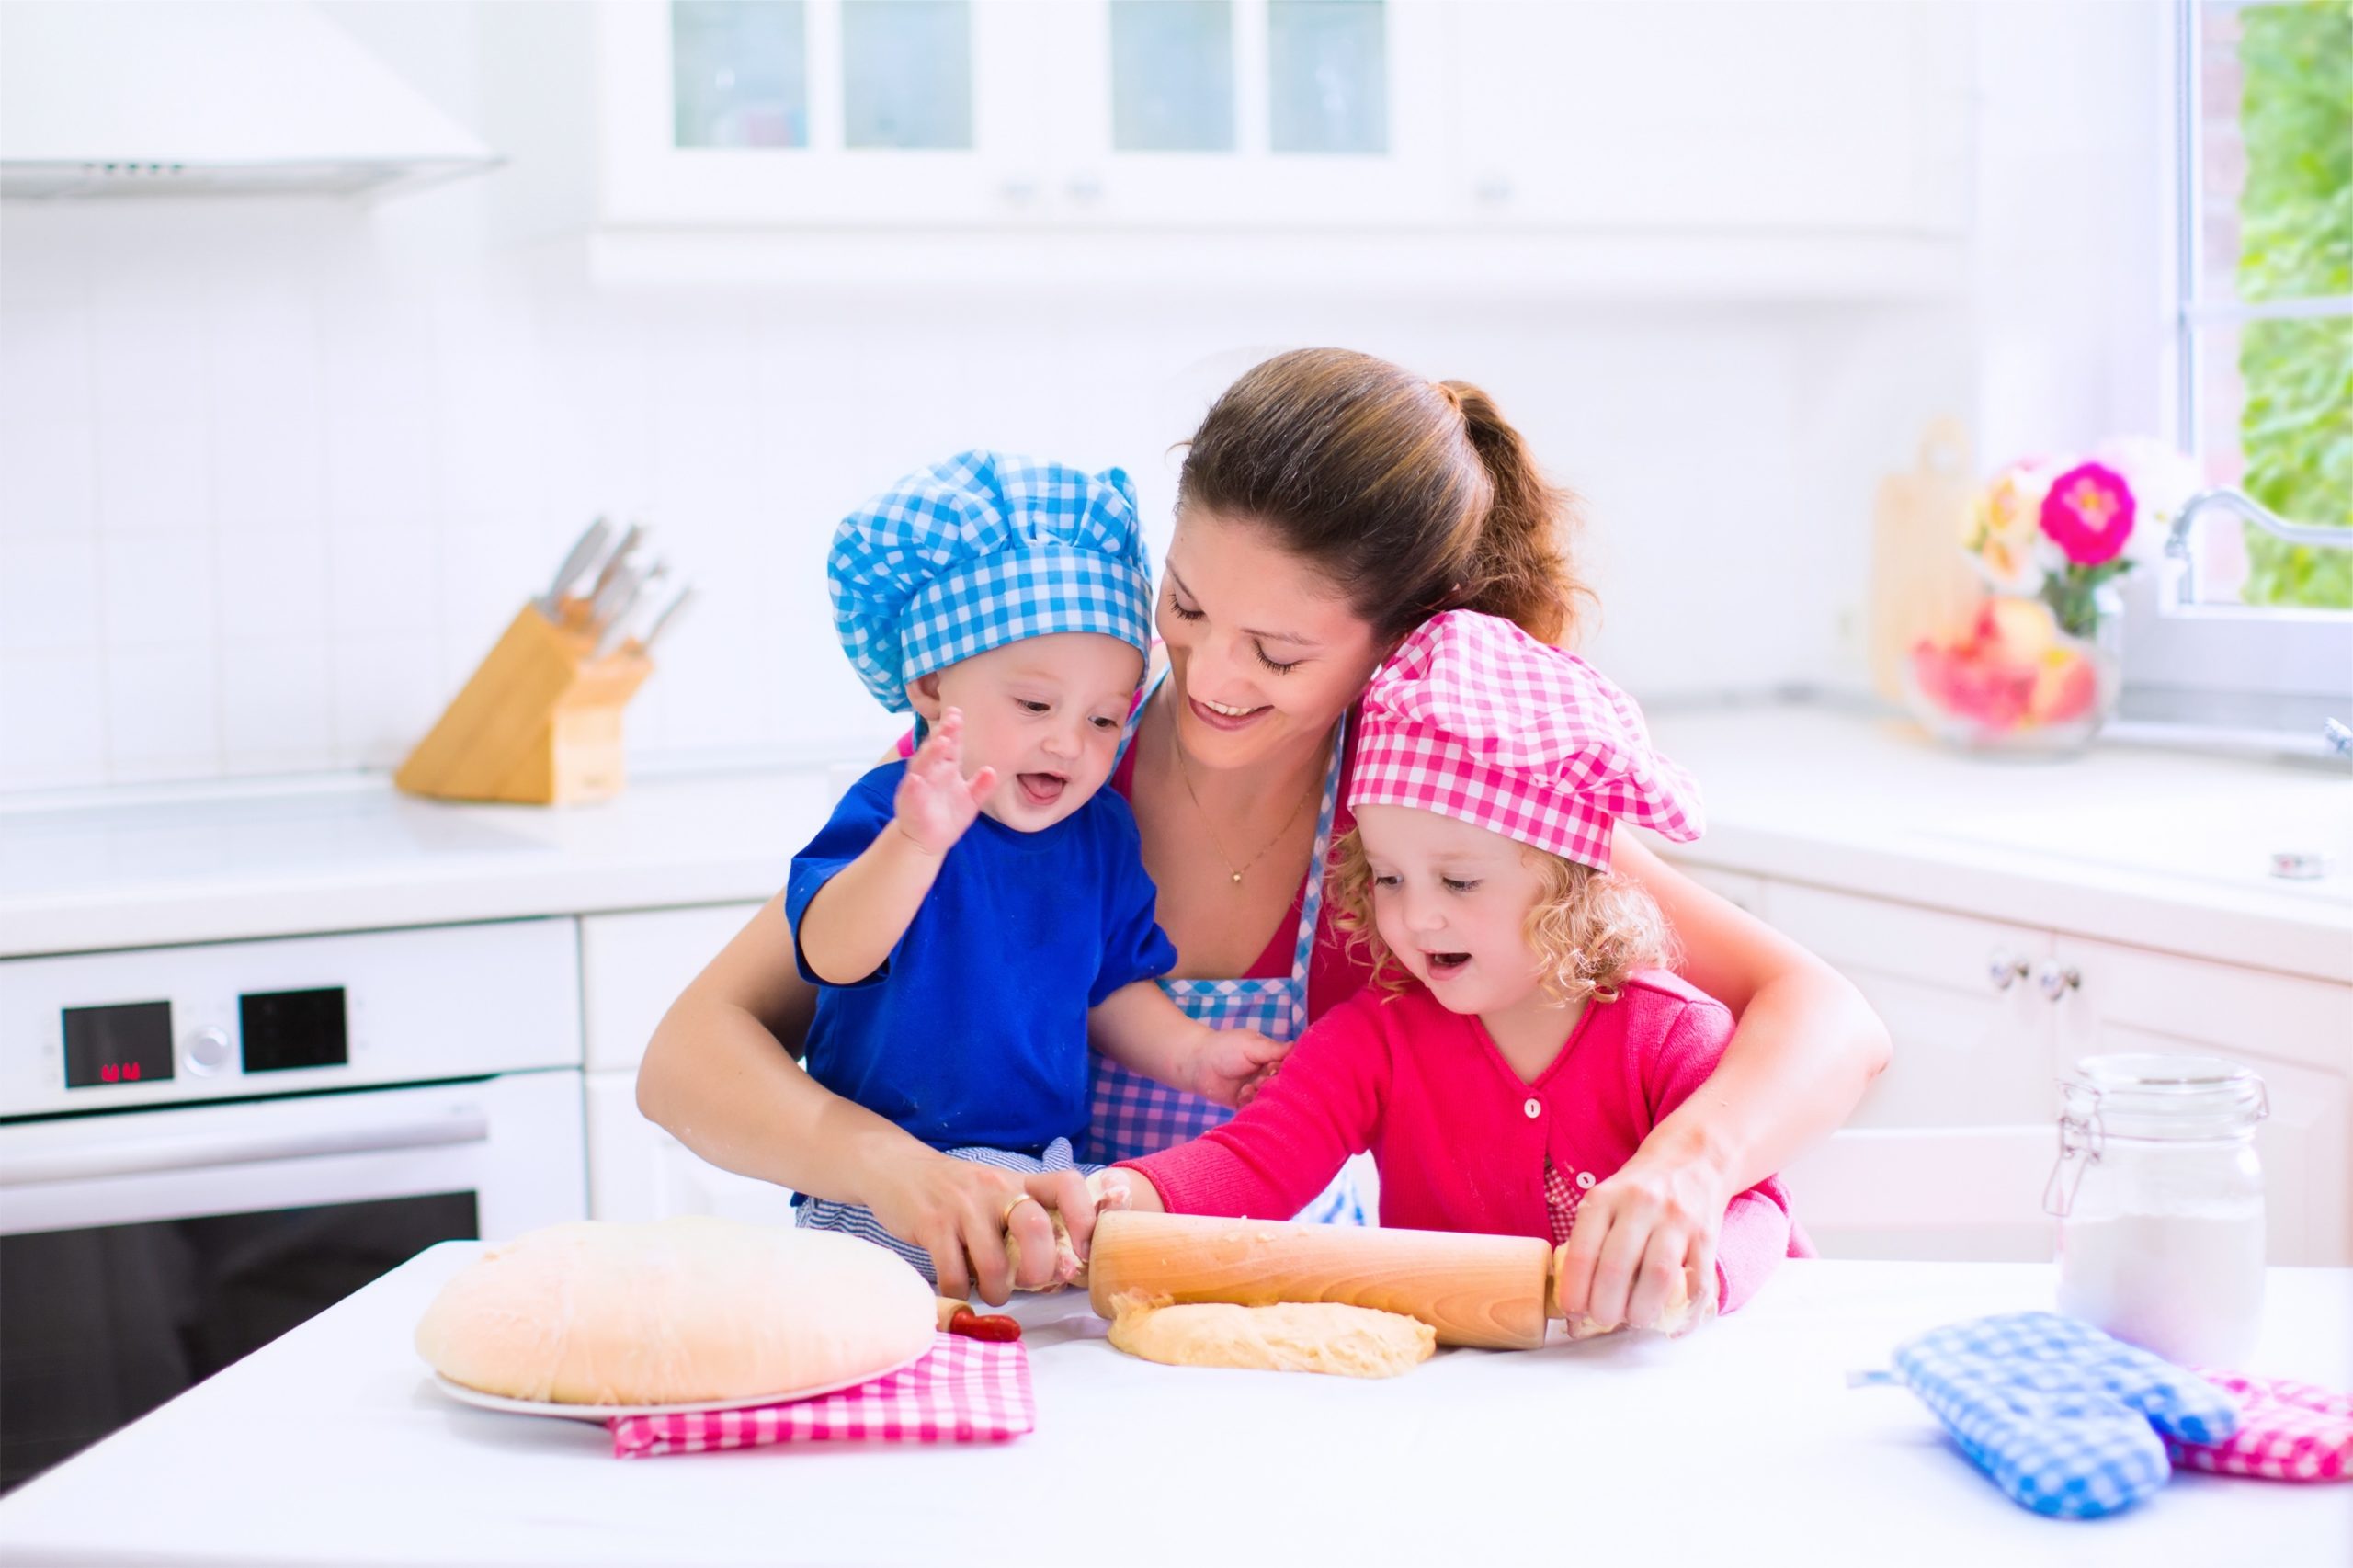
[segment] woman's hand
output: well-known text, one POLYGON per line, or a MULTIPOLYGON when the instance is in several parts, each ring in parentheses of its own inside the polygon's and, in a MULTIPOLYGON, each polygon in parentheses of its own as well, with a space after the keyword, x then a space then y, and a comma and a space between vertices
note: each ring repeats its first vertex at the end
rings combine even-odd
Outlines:
MULTIPOLYGON (((1587 1193, 1579 1206, 1571 1236, 1562 1251, 1556 1300, 1565 1313, 1582 1314, 1600 1328, 1657 1326, 1677 1295, 1679 1280, 1711 1314, 1717 1290, 1715 1247, 1729 1198, 1721 1173, 1704 1162, 1666 1160, 1639 1151, 1624 1167, 1587 1193)), ((1694 1311, 1688 1327, 1706 1320, 1694 1311)))
POLYGON ((935 855, 944 855, 969 828, 998 778, 995 768, 984 766, 969 781, 961 774, 961 710, 947 707, 932 733, 910 759, 893 797, 896 828, 920 847, 935 855))
POLYGON ((1015 1288, 1041 1289, 1055 1283, 1057 1251, 1051 1210, 1060 1209, 1081 1258, 1092 1230, 1092 1211, 1083 1178, 1077 1172, 1021 1173, 954 1158, 919 1146, 913 1157, 880 1171, 865 1197, 884 1230, 930 1254, 940 1296, 965 1298, 976 1290, 986 1304, 1002 1305, 1015 1288), (1006 1244, 1008 1234, 1017 1241, 1019 1267, 1017 1275, 1006 1244))
POLYGON ((1203 1026, 1202 1037, 1192 1053, 1188 1086, 1195 1093, 1217 1104, 1236 1108, 1248 1104, 1290 1051, 1290 1045, 1247 1028, 1218 1028, 1203 1026))

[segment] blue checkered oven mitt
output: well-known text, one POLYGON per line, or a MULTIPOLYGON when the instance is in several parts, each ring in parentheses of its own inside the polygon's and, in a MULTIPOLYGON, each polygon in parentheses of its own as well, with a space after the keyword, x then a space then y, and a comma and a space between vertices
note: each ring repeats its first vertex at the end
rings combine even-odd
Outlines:
POLYGON ((2075 1320, 2050 1312, 2033 1312, 1992 1316, 1941 1327, 1899 1346, 1893 1359, 1901 1376, 1952 1433, 1965 1453, 2015 1501, 2034 1512, 2060 1518, 2094 1518, 2125 1508, 2160 1488, 2171 1474, 2164 1437, 2209 1444, 2227 1439, 2238 1426, 2239 1411, 2228 1395, 2202 1378, 2075 1320))

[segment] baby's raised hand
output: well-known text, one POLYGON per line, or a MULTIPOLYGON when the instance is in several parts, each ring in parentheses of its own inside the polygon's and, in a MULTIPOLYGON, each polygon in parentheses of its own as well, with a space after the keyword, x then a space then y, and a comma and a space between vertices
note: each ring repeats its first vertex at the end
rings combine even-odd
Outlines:
POLYGON ((893 799, 897 828, 926 851, 943 855, 959 840, 978 814, 981 805, 998 779, 995 768, 985 766, 968 780, 961 773, 961 710, 947 707, 930 735, 910 759, 893 799))
POLYGON ((1247 1028, 1205 1028, 1194 1057, 1192 1091, 1220 1105, 1237 1108, 1247 1105, 1275 1073, 1291 1046, 1247 1028))

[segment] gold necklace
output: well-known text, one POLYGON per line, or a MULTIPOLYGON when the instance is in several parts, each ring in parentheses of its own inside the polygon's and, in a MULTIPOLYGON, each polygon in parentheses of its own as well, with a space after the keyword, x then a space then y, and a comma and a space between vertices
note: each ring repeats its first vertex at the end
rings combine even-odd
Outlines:
POLYGON ((1181 740, 1172 733, 1171 740, 1177 756, 1180 777, 1219 857, 1229 871, 1231 883, 1238 886, 1251 869, 1285 837, 1300 818, 1310 797, 1303 795, 1293 812, 1275 835, 1243 865, 1237 869, 1224 851, 1208 812, 1199 801, 1189 776, 1181 740))

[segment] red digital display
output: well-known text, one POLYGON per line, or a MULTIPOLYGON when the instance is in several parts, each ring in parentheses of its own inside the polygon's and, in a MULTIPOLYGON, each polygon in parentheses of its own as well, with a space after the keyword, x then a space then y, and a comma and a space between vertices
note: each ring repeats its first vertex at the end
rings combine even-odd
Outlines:
POLYGON ((65 1051, 65 1083, 71 1088, 165 1080, 174 1076, 173 1034, 169 1002, 150 1002, 64 1009, 63 1021, 65 1051))

